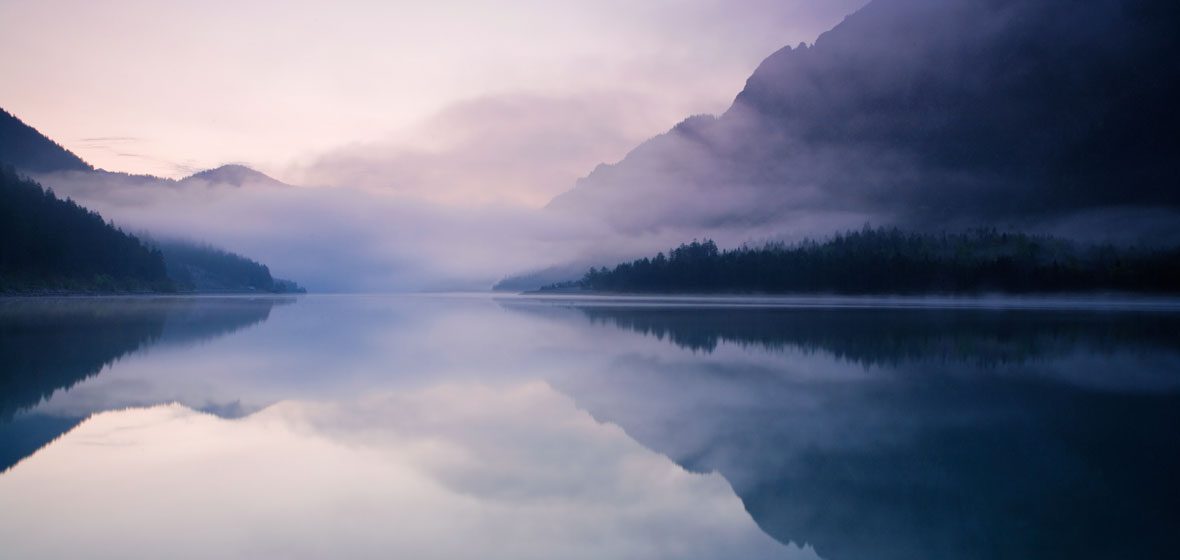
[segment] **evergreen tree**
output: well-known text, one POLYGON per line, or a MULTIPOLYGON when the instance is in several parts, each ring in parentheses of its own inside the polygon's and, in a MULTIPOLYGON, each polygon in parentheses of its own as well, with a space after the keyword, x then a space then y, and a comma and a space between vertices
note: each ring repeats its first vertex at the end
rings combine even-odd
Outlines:
POLYGON ((136 237, 123 232, 97 214, 67 199, 63 200, 34 182, 19 176, 12 167, 0 166, 0 292, 53 290, 110 292, 115 291, 145 292, 152 291, 170 291, 173 287, 167 276, 162 253, 146 246, 136 237))
POLYGON ((1180 293, 1180 249, 1146 249, 1080 245, 1058 238, 981 229, 960 233, 922 234, 891 228, 866 229, 844 232, 822 242, 808 239, 794 244, 775 243, 721 251, 712 240, 696 240, 651 258, 644 258, 600 270, 593 268, 580 280, 580 287, 592 291, 650 293, 815 293, 864 294, 983 293, 987 292, 1026 293, 1119 291, 1123 292, 1180 293))

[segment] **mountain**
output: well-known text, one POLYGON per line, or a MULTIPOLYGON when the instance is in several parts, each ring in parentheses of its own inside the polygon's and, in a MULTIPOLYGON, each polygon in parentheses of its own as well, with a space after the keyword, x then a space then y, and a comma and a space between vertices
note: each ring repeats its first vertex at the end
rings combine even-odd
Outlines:
POLYGON ((880 224, 943 228, 981 224, 1057 228, 1060 233, 1086 235, 1179 236, 1180 176, 1173 160, 1180 151, 1180 66, 1171 62, 1180 57, 1180 6, 1165 0, 1095 0, 1083 3, 1060 0, 874 0, 809 45, 781 49, 759 65, 729 109, 719 117, 695 116, 636 148, 619 163, 601 166, 548 205, 552 211, 597 213, 621 231, 639 232, 676 227, 690 229, 792 224, 822 233, 868 221, 880 224))
POLYGON ((93 167, 71 152, 43 135, 6 111, 0 108, 0 161, 12 165, 22 171, 36 173, 59 171, 92 171, 93 167))
POLYGON ((256 185, 282 187, 290 186, 265 174, 243 165, 235 164, 230 164, 211 169, 198 172, 178 181, 182 184, 198 183, 202 182, 208 184, 224 184, 239 187, 247 185, 256 185))
POLYGON ((96 213, 86 209, 69 200, 62 200, 36 183, 20 176, 10 167, 0 166, 0 292, 81 291, 109 292, 114 291, 148 292, 171 291, 173 287, 166 274, 164 260, 160 252, 147 247, 138 239, 119 230, 96 213))
POLYGON ((38 293, 43 291, 86 292, 141 291, 302 293, 306 291, 293 281, 273 278, 267 266, 233 253, 200 244, 177 240, 144 244, 140 239, 124 234, 99 216, 68 199, 63 201, 34 181, 18 174, 18 168, 68 193, 108 190, 129 185, 150 189, 209 187, 213 185, 281 187, 290 186, 243 165, 227 165, 193 174, 179 181, 146 175, 133 175, 96 169, 7 112, 0 110, 0 219, 0 235, 0 292, 38 293))

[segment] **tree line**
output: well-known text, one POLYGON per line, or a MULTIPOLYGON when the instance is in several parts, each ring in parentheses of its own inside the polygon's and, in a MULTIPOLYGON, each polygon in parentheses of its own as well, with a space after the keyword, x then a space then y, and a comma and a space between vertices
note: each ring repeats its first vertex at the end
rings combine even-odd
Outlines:
POLYGON ((1055 237, 981 229, 955 233, 920 233, 891 228, 867 228, 844 232, 822 241, 810 239, 791 244, 776 242, 721 251, 713 240, 696 240, 655 256, 601 268, 592 268, 577 282, 547 286, 543 291, 576 289, 620 293, 803 293, 876 294, 1112 292, 1180 293, 1180 248, 1157 249, 1083 245, 1055 237))
POLYGON ((168 275, 180 292, 256 292, 279 293, 304 293, 304 289, 294 282, 273 277, 267 266, 249 258, 208 245, 179 240, 153 240, 148 241, 149 245, 158 249, 163 255, 168 275))

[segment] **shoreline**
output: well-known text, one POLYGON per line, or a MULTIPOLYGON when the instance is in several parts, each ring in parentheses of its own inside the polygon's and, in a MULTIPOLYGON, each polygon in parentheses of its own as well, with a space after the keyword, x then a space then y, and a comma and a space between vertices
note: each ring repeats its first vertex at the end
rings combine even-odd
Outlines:
POLYGON ((512 294, 512 298, 542 302, 568 302, 591 306, 713 307, 781 308, 937 309, 1020 310, 1062 310, 1157 311, 1180 312, 1180 295, 1125 293, 1068 293, 1022 294, 989 293, 969 294, 795 294, 643 293, 530 291, 512 294))

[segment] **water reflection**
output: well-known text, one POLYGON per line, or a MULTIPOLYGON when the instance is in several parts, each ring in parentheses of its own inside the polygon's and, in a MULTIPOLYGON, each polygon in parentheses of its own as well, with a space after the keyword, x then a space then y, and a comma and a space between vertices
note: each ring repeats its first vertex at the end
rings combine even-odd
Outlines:
POLYGON ((13 557, 76 557, 79 550, 110 558, 586 558, 816 558, 812 552, 779 544, 758 530, 721 476, 692 474, 630 440, 618 428, 600 424, 541 382, 503 388, 474 385, 443 385, 421 391, 372 395, 355 402, 316 403, 287 401, 238 420, 224 420, 175 405, 96 415, 50 447, 0 479, 0 504, 28 504, 24 511, 0 510, 0 542, 13 557), (72 530, 69 540, 52 538, 62 526, 72 530), (43 524, 48 513, 55 523, 43 524))
POLYGON ((181 550, 195 557, 547 557, 578 558, 793 557, 838 559, 1160 557, 1180 547, 1180 487, 1172 474, 1180 469, 1180 314, 1174 307, 1147 305, 1002 309, 915 309, 807 301, 768 305, 577 299, 340 296, 300 298, 297 303, 236 298, 0 303, 0 347, 12 389, 3 393, 10 421, 0 421, 0 440, 21 462, 0 475, 0 557, 176 557, 181 550))
POLYGON ((865 365, 894 365, 916 361, 966 361, 996 364, 1048 358, 1083 349, 1088 353, 1108 353, 1116 351, 1163 352, 1180 355, 1180 314, 1165 310, 1114 311, 1021 309, 876 308, 744 307, 641 306, 590 304, 525 299, 503 301, 510 308, 545 314, 549 309, 575 309, 595 324, 606 324, 667 340, 680 347, 711 354, 722 343, 776 350, 791 348, 809 352, 822 351, 837 358, 865 365))
POLYGON ((1180 546, 1175 528, 1180 526, 1180 445, 1174 431, 1180 420, 1180 316, 1168 312, 994 311, 948 310, 643 308, 509 300, 506 307, 549 318, 626 329, 687 350, 677 357, 641 351, 618 353, 598 376, 566 378, 556 385, 601 420, 619 424, 635 439, 696 472, 719 472, 730 482, 760 526, 781 542, 807 542, 828 559, 1157 557, 1180 546))
POLYGON ((265 321, 274 305, 290 303, 293 299, 265 298, 63 298, 57 299, 0 299, 0 385, 0 473, 81 421, 83 417, 65 416, 36 416, 16 418, 17 413, 31 409, 54 395, 98 374, 106 367, 125 356, 158 344, 187 345, 214 338, 265 321))

